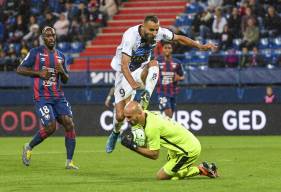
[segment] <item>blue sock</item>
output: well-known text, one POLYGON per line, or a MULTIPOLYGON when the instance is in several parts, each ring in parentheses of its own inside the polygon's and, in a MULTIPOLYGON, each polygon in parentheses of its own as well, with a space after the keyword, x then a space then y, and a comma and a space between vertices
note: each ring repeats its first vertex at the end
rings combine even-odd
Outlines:
POLYGON ((42 142, 44 139, 48 137, 48 135, 45 130, 46 129, 40 129, 34 136, 30 143, 29 142, 29 147, 30 145, 31 149, 42 142))
POLYGON ((72 160, 73 157, 76 144, 76 135, 74 130, 70 131, 65 133, 65 145, 67 153, 67 158, 68 160, 72 160))

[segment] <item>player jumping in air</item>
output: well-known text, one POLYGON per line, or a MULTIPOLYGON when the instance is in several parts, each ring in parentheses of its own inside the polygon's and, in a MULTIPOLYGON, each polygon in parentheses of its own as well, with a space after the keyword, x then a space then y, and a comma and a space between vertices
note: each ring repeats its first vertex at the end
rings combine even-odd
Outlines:
POLYGON ((163 45, 163 55, 157 59, 159 64, 159 77, 157 85, 157 89, 159 104, 159 110, 169 117, 172 118, 174 112, 176 107, 176 103, 177 85, 178 81, 184 80, 184 74, 181 63, 178 59, 172 57, 172 43, 167 41, 162 43, 163 45))
POLYGON ((129 28, 123 35, 121 44, 117 47, 116 54, 113 58, 111 64, 112 68, 116 71, 115 86, 115 90, 114 94, 115 98, 115 112, 113 120, 113 130, 108 139, 106 146, 106 152, 110 153, 114 150, 117 140, 124 118, 124 108, 127 102, 132 99, 140 103, 145 110, 148 107, 149 101, 158 79, 159 69, 158 64, 156 60, 151 60, 151 54, 153 49, 160 40, 168 40, 177 41, 182 44, 191 47, 197 48, 201 50, 207 50, 215 48, 216 46, 212 44, 208 44, 202 45, 184 36, 173 34, 170 30, 161 27, 157 16, 151 16, 146 16, 142 24, 129 28))
POLYGON ((134 140, 133 132, 124 132, 121 136, 121 144, 130 149, 148 158, 156 160, 159 156, 161 146, 168 150, 168 162, 157 172, 157 179, 162 180, 172 179, 175 180, 198 175, 204 175, 213 178, 218 177, 217 168, 214 163, 209 164, 204 162, 198 166, 194 166, 194 164, 198 159, 201 152, 201 146, 199 141, 193 134, 180 124, 171 119, 160 114, 153 113, 146 110, 143 110, 139 103, 132 101, 125 106, 124 113, 126 120, 132 125, 140 124, 143 128, 146 136, 146 147, 138 147, 134 140))
POLYGON ((22 156, 23 165, 29 166, 30 165, 32 149, 39 144, 46 138, 54 133, 56 129, 56 121, 64 127, 65 131, 65 143, 67 155, 66 165, 66 169, 78 169, 78 167, 74 165, 72 158, 74 153, 76 143, 74 125, 72 118, 72 113, 70 104, 66 99, 62 90, 60 81, 65 84, 69 78, 65 57, 61 52, 55 49, 56 39, 55 29, 47 26, 42 31, 42 36, 45 45, 31 49, 28 54, 17 69, 18 74, 32 77, 33 79, 34 100, 36 112, 40 119, 43 126, 43 128, 38 131, 30 142, 24 145, 22 156))

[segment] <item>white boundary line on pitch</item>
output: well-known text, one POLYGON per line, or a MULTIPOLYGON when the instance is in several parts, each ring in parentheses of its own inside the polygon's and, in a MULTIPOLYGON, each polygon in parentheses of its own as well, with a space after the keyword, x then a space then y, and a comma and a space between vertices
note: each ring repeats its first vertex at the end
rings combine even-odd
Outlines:
MULTIPOLYGON (((53 151, 55 152, 50 152, 46 151, 48 152, 33 152, 32 155, 39 155, 54 154, 64 154, 67 152, 63 151, 65 152, 53 151)), ((97 150, 99 151, 75 151, 75 153, 103 153, 107 154, 106 152, 102 150, 97 150)), ((0 156, 8 156, 19 155, 20 153, 20 156, 22 152, 21 151, 18 153, 0 153, 0 156)))

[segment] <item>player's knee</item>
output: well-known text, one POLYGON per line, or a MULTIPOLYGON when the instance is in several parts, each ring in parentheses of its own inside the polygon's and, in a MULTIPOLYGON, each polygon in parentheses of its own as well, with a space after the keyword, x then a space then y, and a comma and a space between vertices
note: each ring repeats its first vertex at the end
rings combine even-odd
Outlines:
POLYGON ((156 175, 156 179, 159 180, 164 180, 171 179, 165 175, 165 176, 158 172, 156 175))
POLYGON ((171 178, 173 176, 168 175, 164 170, 162 167, 157 173, 156 175, 156 179, 159 180, 167 180, 171 178))
POLYGON ((54 122, 49 123, 46 127, 45 125, 45 130, 48 136, 52 135, 55 131, 56 129, 56 123, 54 122))
POLYGON ((116 114, 116 119, 118 122, 122 122, 123 121, 125 117, 124 118, 124 114, 120 113, 116 114))
POLYGON ((73 119, 69 119, 67 120, 66 121, 64 126, 66 130, 66 131, 70 131, 74 130, 75 125, 73 121, 71 120, 73 119))

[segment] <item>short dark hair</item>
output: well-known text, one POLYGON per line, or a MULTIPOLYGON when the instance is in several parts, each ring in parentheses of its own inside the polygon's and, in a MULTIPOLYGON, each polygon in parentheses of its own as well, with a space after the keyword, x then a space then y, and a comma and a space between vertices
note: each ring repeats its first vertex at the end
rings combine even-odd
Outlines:
POLYGON ((162 46, 166 45, 170 45, 173 46, 173 45, 172 41, 161 41, 162 46))
POLYGON ((151 21, 155 23, 158 23, 159 21, 157 16, 155 15, 149 15, 145 17, 144 22, 145 23, 149 21, 151 21))

